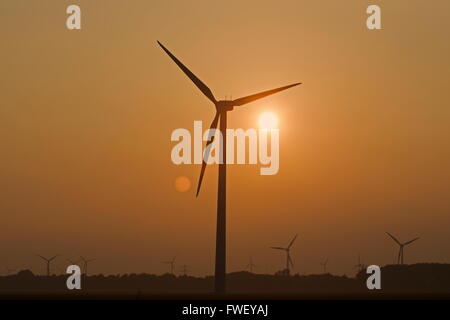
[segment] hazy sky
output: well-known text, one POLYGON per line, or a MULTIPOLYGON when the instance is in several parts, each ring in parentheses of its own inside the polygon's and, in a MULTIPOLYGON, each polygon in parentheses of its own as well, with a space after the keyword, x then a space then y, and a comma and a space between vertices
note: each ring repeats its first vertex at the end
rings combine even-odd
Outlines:
POLYGON ((90 267, 91 273, 163 272, 169 269, 161 261, 177 256, 178 263, 191 265, 194 275, 212 274, 214 269, 217 175, 216 166, 207 169, 201 195, 196 199, 194 188, 183 194, 174 189, 175 177, 186 176, 196 183, 201 165, 174 165, 170 159, 172 129, 192 128, 194 120, 212 121, 214 107, 155 43, 160 40, 212 89, 218 99, 232 94, 234 98, 296 82, 304 82, 301 86, 236 109, 228 117, 229 128, 254 128, 262 111, 277 113, 280 130, 280 172, 274 176, 260 176, 259 165, 230 166, 228 172, 228 271, 242 270, 251 254, 259 272, 274 272, 284 266, 284 254, 268 247, 286 245, 296 232, 299 236, 293 248, 294 272, 311 273, 322 271, 319 263, 328 257, 330 272, 353 274, 359 252, 364 263, 382 265, 393 262, 398 250, 384 232, 389 231, 403 240, 423 237, 405 250, 405 262, 450 262, 450 108, 450 41, 450 2, 446 0, 422 1, 349 0, 213 1, 25 0, 1 0, 0 5, 1 66, 0 91, 0 210, 2 217, 0 240, 1 265, 17 268, 29 268, 41 274, 46 270, 35 254, 63 255, 55 264, 56 270, 81 255, 98 259, 90 267), (369 31, 366 27, 366 9, 369 4, 381 5, 383 30, 369 31), (82 11, 82 30, 70 31, 66 29, 67 5, 79 4, 82 11))

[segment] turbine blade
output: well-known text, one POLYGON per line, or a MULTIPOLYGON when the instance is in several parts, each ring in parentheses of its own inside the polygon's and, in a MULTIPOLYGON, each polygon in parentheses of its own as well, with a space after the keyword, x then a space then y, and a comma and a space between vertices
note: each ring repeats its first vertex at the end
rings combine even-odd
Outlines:
POLYGON ((285 248, 279 247, 271 247, 269 248, 281 250, 287 250, 285 248))
POLYGON ((297 233, 293 239, 292 239, 287 248, 289 249, 293 244, 296 239, 298 235, 297 233))
POLYGON ((197 77, 180 61, 163 45, 158 41, 157 41, 160 46, 169 56, 178 66, 194 83, 206 97, 207 97, 215 104, 217 102, 211 90, 197 77))
MULTIPOLYGON (((196 194, 196 197, 198 197, 200 190, 203 178, 206 168, 207 163, 206 163, 205 159, 208 159, 209 155, 209 145, 211 145, 214 139, 214 134, 212 137, 210 136, 207 143, 206 144, 205 149, 205 153, 202 161, 202 165, 199 178, 196 194)), ((216 114, 211 124, 210 129, 216 129, 218 124, 218 121, 220 117, 220 113, 216 113, 216 114)))
POLYGON ((290 85, 270 90, 262 92, 248 96, 233 100, 233 106, 240 106, 254 101, 265 97, 276 93, 290 88, 302 84, 300 83, 296 83, 290 85))
POLYGON ((401 244, 393 235, 388 232, 386 232, 397 244, 401 245, 401 244))
POLYGON ((289 253, 288 254, 288 259, 289 263, 291 266, 292 268, 293 266, 293 262, 289 253))
POLYGON ((56 255, 50 258, 49 261, 51 261, 55 259, 55 258, 59 256, 59 255, 60 254, 56 255))
POLYGON ((38 254, 36 255, 41 258, 42 258, 42 259, 47 261, 48 260, 44 257, 38 254))
POLYGON ((404 245, 407 245, 419 239, 419 237, 418 237, 414 239, 404 243, 404 245))

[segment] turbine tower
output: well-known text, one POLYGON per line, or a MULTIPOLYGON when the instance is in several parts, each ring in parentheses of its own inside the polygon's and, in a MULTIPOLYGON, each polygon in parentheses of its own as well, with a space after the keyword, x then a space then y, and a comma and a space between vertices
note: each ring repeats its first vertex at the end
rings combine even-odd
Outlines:
MULTIPOLYGON (((233 100, 216 100, 210 88, 207 86, 198 78, 162 44, 158 41, 159 45, 207 98, 215 105, 216 113, 209 129, 217 129, 220 119, 220 131, 222 135, 222 140, 220 144, 220 153, 219 158, 223 160, 219 163, 218 182, 217 211, 216 241, 215 274, 215 293, 225 293, 226 289, 226 146, 227 112, 232 111, 235 106, 241 106, 292 87, 299 85, 301 83, 297 83, 251 95, 233 100)), ((196 196, 200 195, 199 194, 209 154, 209 150, 208 146, 214 141, 214 135, 206 144, 206 148, 202 163, 197 189, 196 196)))
POLYGON ((88 274, 88 263, 96 260, 94 259, 85 259, 85 258, 81 256, 80 259, 83 262, 84 266, 84 273, 86 277, 88 274))
POLYGON ((47 265, 47 276, 50 276, 50 264, 55 258, 59 256, 59 254, 56 255, 50 258, 47 258, 40 255, 36 255, 38 256, 42 259, 46 261, 47 265))
POLYGON ((419 237, 413 239, 409 241, 402 243, 396 238, 391 234, 389 232, 385 232, 399 245, 399 251, 397 259, 397 264, 399 264, 403 265, 404 261, 404 246, 410 244, 415 241, 419 239, 419 237))
POLYGON ((361 262, 361 257, 359 253, 358 255, 358 263, 354 266, 358 271, 357 270, 358 274, 361 270, 365 269, 365 265, 361 262))
POLYGON ((328 260, 328 258, 323 262, 319 264, 323 267, 323 271, 325 275, 327 272, 327 266, 329 258, 328 260))
POLYGON ((173 274, 174 274, 175 265, 175 261, 176 257, 175 256, 172 260, 168 261, 164 261, 163 263, 171 265, 170 266, 170 273, 173 274))
POLYGON ((289 276, 290 273, 290 266, 293 266, 293 263, 290 254, 290 250, 292 246, 298 235, 297 233, 286 248, 282 247, 270 247, 273 249, 286 251, 286 271, 289 276))
POLYGON ((181 269, 182 274, 185 276, 187 276, 188 271, 190 270, 190 266, 188 265, 182 265, 180 271, 181 269))
POLYGON ((246 265, 245 270, 249 270, 251 274, 252 272, 253 274, 253 268, 256 268, 256 265, 253 263, 252 258, 251 256, 249 259, 249 263, 246 265))

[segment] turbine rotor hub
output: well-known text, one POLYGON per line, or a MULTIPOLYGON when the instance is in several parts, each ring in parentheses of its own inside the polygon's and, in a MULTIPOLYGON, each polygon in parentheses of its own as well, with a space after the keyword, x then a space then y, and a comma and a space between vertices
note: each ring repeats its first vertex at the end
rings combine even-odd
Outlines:
POLYGON ((233 101, 229 100, 222 100, 217 102, 216 107, 219 112, 226 111, 232 111, 234 107, 233 105, 233 101))

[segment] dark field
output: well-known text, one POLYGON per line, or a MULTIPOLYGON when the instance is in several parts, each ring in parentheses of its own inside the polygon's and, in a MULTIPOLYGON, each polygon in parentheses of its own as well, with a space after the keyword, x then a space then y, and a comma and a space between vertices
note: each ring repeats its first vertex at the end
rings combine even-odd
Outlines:
POLYGON ((366 286, 367 276, 363 270, 354 277, 338 276, 329 274, 313 275, 297 275, 287 276, 256 274, 245 272, 232 273, 227 275, 228 295, 212 295, 214 277, 205 277, 201 278, 186 276, 139 274, 82 276, 81 285, 81 290, 68 290, 66 286, 67 275, 51 276, 37 276, 26 270, 14 275, 0 277, 0 299, 86 299, 167 300, 211 300, 229 299, 242 300, 299 300, 318 299, 322 300, 335 299, 450 299, 450 264, 416 264, 414 265, 392 265, 383 267, 381 273, 381 290, 368 290, 366 286))

